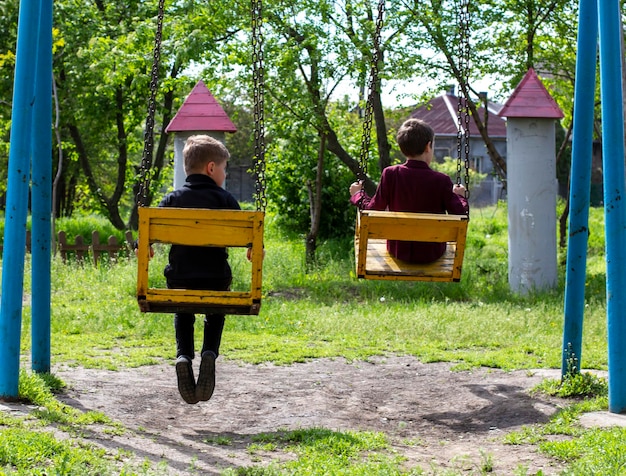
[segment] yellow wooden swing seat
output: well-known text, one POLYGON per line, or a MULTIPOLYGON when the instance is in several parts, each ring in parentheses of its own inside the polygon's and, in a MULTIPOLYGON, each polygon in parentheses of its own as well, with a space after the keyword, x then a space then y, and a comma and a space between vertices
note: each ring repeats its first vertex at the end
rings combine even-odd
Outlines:
POLYGON ((367 279, 456 282, 460 281, 467 233, 468 217, 464 215, 451 215, 363 210, 358 212, 355 239, 356 274, 358 278, 367 279), (386 240, 437 242, 447 242, 447 252, 438 260, 432 263, 424 264, 409 263, 399 260, 388 253, 386 247, 386 240))
POLYGON ((238 314, 243 315, 255 315, 259 313, 261 302, 264 212, 258 211, 195 209, 183 208, 161 208, 139 207, 137 298, 141 312, 157 312, 170 313, 174 312, 238 314), (150 247, 151 243, 159 243, 198 246, 237 247, 251 247, 251 259, 252 269, 249 291, 214 291, 178 289, 150 288, 148 283, 150 256, 150 247))

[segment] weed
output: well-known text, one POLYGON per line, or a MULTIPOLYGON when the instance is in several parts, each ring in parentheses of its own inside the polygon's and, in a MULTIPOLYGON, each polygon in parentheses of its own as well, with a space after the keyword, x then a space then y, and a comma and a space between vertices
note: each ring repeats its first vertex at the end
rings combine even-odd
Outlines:
POLYGON ((482 474, 490 473, 494 470, 493 456, 481 449, 480 454, 481 459, 480 470, 482 474))
POLYGON ((608 383, 606 378, 600 377, 589 372, 581 373, 567 373, 561 380, 547 379, 532 390, 535 391, 540 391, 550 395, 564 398, 577 397, 585 398, 596 397, 604 397, 608 395, 608 383))

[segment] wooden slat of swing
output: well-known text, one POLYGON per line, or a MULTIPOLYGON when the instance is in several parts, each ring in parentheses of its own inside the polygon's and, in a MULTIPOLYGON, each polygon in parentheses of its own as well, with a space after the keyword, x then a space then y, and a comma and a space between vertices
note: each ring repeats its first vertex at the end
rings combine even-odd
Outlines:
POLYGON ((263 225, 264 213, 259 211, 221 210, 178 208, 157 208, 139 207, 139 225, 137 295, 141 312, 164 312, 217 313, 246 315, 259 313, 261 302, 262 267, 263 255, 263 225), (195 246, 251 247, 252 272, 249 291, 217 291, 150 288, 148 282, 150 243, 162 243, 195 246))
POLYGON ((357 228, 355 236, 355 245, 357 276, 364 279, 432 281, 460 281, 468 222, 467 216, 435 214, 392 212, 367 210, 359 212, 357 219, 357 228), (438 260, 432 263, 423 264, 407 263, 388 254, 386 247, 387 239, 398 240, 434 242, 448 242, 446 253, 438 260))

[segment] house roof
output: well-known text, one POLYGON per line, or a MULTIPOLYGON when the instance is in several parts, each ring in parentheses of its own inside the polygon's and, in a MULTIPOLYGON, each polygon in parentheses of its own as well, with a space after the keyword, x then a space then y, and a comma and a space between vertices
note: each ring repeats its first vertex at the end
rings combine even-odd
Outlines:
MULTIPOLYGON (((459 98, 450 92, 447 92, 430 100, 425 104, 420 106, 411 113, 410 118, 419 118, 429 123, 434 130, 436 136, 457 136, 458 128, 458 110, 459 98)), ((495 138, 506 138, 506 122, 503 118, 498 116, 499 105, 490 102, 487 109, 489 113, 487 126, 490 137, 495 138)), ((473 118, 470 118, 470 136, 479 136, 480 134, 473 118)), ((484 117, 485 113, 484 107, 479 107, 478 110, 480 117, 484 117)), ((461 99, 461 105, 465 106, 465 99, 461 99)))
POLYGON ((166 132, 197 131, 236 132, 236 127, 204 83, 200 79, 185 100, 177 113, 167 126, 166 132))
POLYGON ((560 119, 565 116, 543 84, 532 67, 531 67, 518 85, 499 113, 503 117, 545 118, 560 119))

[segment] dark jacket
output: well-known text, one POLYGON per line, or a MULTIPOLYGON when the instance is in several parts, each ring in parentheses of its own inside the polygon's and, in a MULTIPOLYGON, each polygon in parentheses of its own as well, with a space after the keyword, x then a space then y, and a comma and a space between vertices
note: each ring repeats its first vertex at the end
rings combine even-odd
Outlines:
MULTIPOLYGON (((230 278, 232 274, 228 261, 228 253, 226 248, 210 247, 198 247, 178 245, 172 245, 169 254, 169 262, 164 271, 167 281, 196 280, 230 278)), ((229 192, 218 186, 212 178, 202 174, 192 174, 187 177, 184 186, 166 195, 160 203, 158 207, 195 208, 220 209, 240 209, 238 202, 229 192)))
MULTIPOLYGON (((403 212, 409 212, 465 215, 468 211, 468 204, 466 199, 454 193, 451 179, 445 174, 432 170, 425 162, 417 160, 407 160, 405 163, 385 168, 374 197, 370 198, 363 190, 351 197, 351 203, 362 209, 385 210, 403 212)), ((431 243, 387 240, 387 248, 390 254, 404 261, 419 263, 427 263, 437 260, 445 251, 446 243, 431 243)))

